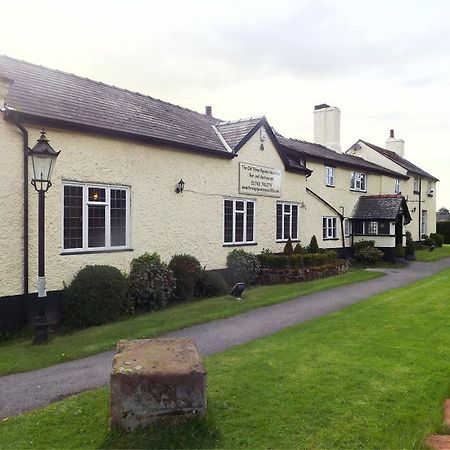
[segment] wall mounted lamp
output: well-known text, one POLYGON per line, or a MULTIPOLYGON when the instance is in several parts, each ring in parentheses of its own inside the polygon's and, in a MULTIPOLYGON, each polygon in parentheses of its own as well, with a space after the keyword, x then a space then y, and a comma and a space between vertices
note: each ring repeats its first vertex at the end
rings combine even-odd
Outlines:
POLYGON ((180 181, 176 184, 175 191, 177 193, 182 193, 184 189, 185 183, 181 178, 180 181))

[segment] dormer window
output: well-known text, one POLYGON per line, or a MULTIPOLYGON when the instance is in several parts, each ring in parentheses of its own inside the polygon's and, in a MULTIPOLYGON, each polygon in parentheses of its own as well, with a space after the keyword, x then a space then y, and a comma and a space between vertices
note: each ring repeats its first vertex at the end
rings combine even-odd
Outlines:
POLYGON ((394 190, 395 194, 400 194, 401 192, 400 184, 400 180, 399 179, 395 179, 394 184, 394 190))
POLYGON ((351 190, 360 191, 364 191, 364 193, 367 189, 366 182, 366 175, 363 173, 351 171, 351 179, 350 188, 351 190))

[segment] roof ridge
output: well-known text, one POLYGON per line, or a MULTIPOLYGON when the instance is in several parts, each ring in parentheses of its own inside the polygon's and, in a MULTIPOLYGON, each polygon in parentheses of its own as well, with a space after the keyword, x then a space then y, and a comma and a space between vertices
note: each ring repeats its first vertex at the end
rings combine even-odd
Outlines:
POLYGON ((224 121, 220 121, 215 125, 217 126, 231 124, 249 121, 254 120, 260 120, 264 118, 264 116, 254 116, 247 118, 242 118, 235 120, 224 121))
MULTIPOLYGON (((76 78, 94 83, 124 92, 136 95, 156 101, 177 108, 193 113, 202 117, 206 118, 210 117, 210 116, 176 104, 156 98, 146 94, 120 87, 90 78, 81 76, 74 73, 51 68, 38 64, 29 62, 21 59, 14 58, 4 54, 0 54, 0 58, 5 58, 17 62, 32 66, 49 71, 59 73, 65 75, 71 76, 76 78)), ((216 120, 220 119, 215 118, 216 120)))

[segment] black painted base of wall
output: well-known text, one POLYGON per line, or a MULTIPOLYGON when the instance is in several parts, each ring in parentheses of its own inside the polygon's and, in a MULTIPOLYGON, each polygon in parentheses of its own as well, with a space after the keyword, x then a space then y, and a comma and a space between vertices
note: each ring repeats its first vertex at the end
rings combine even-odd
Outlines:
MULTIPOLYGON (((26 296, 22 295, 2 297, 0 299, 0 333, 6 331, 14 331, 27 324, 33 324, 36 315, 38 304, 38 298, 36 293, 26 296)), ((47 320, 50 325, 56 325, 61 320, 62 314, 62 304, 61 306, 62 291, 49 291, 45 300, 47 320)))

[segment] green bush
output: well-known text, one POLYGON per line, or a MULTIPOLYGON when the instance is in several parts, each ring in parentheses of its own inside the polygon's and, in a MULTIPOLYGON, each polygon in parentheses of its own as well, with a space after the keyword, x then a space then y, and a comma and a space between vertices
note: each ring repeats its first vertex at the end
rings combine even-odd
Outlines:
POLYGON ((108 265, 89 265, 79 271, 69 286, 65 287, 62 302, 64 317, 64 323, 71 327, 82 327, 102 324, 114 320, 127 309, 127 285, 125 276, 116 268, 108 265))
POLYGON ((198 297, 211 297, 220 296, 225 294, 229 292, 229 288, 224 278, 220 273, 213 271, 209 271, 203 270, 200 274, 197 283, 195 287, 195 295, 198 297))
POLYGON ((406 233, 406 242, 405 255, 407 255, 411 256, 415 254, 415 245, 410 232, 408 230, 406 233))
POLYGON ((319 253, 319 248, 316 236, 314 235, 313 235, 310 241, 310 243, 308 247, 308 253, 313 254, 319 253))
POLYGON ((445 245, 446 244, 450 244, 450 221, 444 221, 440 222, 437 222, 436 225, 437 232, 443 236, 445 245))
POLYGON ((151 254, 146 253, 141 256, 134 258, 131 263, 131 268, 128 280, 129 295, 134 305, 137 309, 148 310, 154 310, 162 308, 168 304, 176 288, 176 283, 172 272, 165 263, 161 261, 160 256, 156 253, 151 254))
POLYGON ((284 247, 283 254, 287 256, 291 256, 292 255, 294 251, 293 246, 291 239, 292 238, 289 238, 284 247))
POLYGON ((251 253, 246 252, 241 249, 235 249, 228 254, 227 259, 227 265, 231 279, 234 283, 239 282, 243 282, 247 284, 253 284, 257 281, 261 268, 259 260, 257 256, 251 253))
POLYGON ((260 262, 263 268, 272 268, 276 269, 285 268, 299 268, 317 266, 334 262, 337 257, 335 251, 325 251, 321 253, 311 254, 294 254, 290 256, 280 255, 259 255, 260 262))
POLYGON ((442 234, 438 233, 430 233, 430 238, 434 240, 437 247, 442 247, 442 246, 444 242, 444 237, 442 234))
POLYGON ((394 250, 394 256, 397 258, 405 258, 405 250, 402 244, 400 243, 398 244, 397 244, 394 250))
POLYGON ((173 256, 168 266, 175 278, 176 282, 176 286, 174 294, 174 298, 178 301, 185 301, 194 297, 194 289, 199 279, 202 269, 198 260, 193 256, 185 254, 179 254, 173 256))
POLYGON ((428 247, 435 246, 436 244, 435 240, 432 238, 427 236, 426 238, 425 236, 423 243, 424 241, 424 244, 428 247))
POLYGON ((363 241, 355 242, 353 245, 353 250, 355 254, 359 252, 361 250, 365 248, 369 247, 373 248, 375 245, 375 241, 373 240, 361 240, 363 241))
POLYGON ((319 266, 333 262, 336 260, 336 253, 332 251, 326 251, 324 252, 315 254, 311 254, 303 255, 303 262, 305 267, 319 266))
POLYGON ((355 258, 359 261, 365 264, 373 264, 379 261, 383 258, 384 254, 381 250, 378 249, 373 246, 363 246, 355 252, 355 258))
POLYGON ((294 248, 293 254, 305 254, 306 252, 304 248, 302 247, 300 243, 297 243, 294 248))

